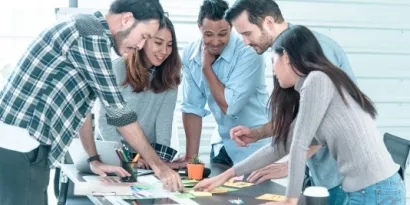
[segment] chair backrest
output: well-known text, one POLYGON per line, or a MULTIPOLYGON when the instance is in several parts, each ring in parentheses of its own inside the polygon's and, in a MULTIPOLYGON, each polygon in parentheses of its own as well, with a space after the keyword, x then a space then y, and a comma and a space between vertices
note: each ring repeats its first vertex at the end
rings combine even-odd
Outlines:
POLYGON ((401 168, 400 173, 400 174, 404 180, 404 173, 410 161, 410 155, 409 157, 410 151, 410 141, 397 136, 393 135, 389 133, 385 133, 384 136, 384 141, 385 145, 390 153, 395 163, 399 164, 401 168))

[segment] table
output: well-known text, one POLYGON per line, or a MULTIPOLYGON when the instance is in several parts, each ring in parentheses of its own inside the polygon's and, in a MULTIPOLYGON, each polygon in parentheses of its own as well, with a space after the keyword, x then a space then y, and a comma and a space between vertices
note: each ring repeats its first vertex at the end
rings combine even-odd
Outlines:
MULTIPOLYGON (((284 194, 287 189, 283 186, 274 182, 268 180, 260 184, 248 187, 242 188, 236 191, 230 192, 223 194, 215 194, 211 197, 197 197, 190 200, 192 200, 199 204, 204 204, 233 205, 228 200, 235 199, 240 199, 246 204, 261 204, 267 201, 255 199, 255 197, 259 196, 266 193, 284 194)), ((85 175, 79 172, 69 171, 73 169, 74 165, 62 165, 62 171, 65 176, 72 181, 77 182, 85 182, 85 180, 81 177, 85 175)), ((207 164, 206 167, 210 168, 211 172, 210 176, 215 176, 225 171, 228 167, 223 165, 217 164, 207 164)), ((97 205, 115 205, 102 196, 88 196, 93 203, 97 205)), ((304 205, 303 196, 299 201, 299 205, 304 205)), ((58 200, 64 202, 62 198, 58 200)), ((64 196, 64 193, 60 194, 64 196)), ((63 202, 58 204, 64 204, 63 202)))

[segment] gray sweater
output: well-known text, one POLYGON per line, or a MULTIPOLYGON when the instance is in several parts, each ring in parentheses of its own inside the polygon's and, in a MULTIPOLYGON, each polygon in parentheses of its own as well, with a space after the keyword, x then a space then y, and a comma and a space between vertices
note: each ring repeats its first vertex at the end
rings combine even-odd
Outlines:
MULTIPOLYGON (((290 154, 289 163, 289 180, 286 195, 292 197, 297 197, 300 195, 305 172, 306 153, 313 140, 328 147, 330 153, 337 162, 339 171, 344 178, 342 183, 343 189, 347 192, 354 192, 388 178, 398 171, 399 165, 395 164, 390 154, 387 150, 384 144, 383 139, 374 121, 368 113, 364 112, 358 104, 348 93, 344 91, 344 95, 349 105, 346 106, 333 83, 327 75, 319 71, 315 71, 310 73, 307 77, 301 77, 294 88, 300 93, 300 106, 298 114, 291 126, 290 138, 286 146, 290 154)), ((237 176, 247 174, 254 170, 261 168, 276 161, 287 154, 282 143, 274 147, 267 145, 259 150, 242 162, 234 166, 237 176)))
MULTIPOLYGON (((150 143, 158 143, 166 146, 170 146, 170 142, 172 131, 173 116, 176 104, 177 96, 177 89, 172 89, 159 93, 153 93, 151 90, 135 93, 130 86, 120 86, 120 90, 129 108, 136 112, 138 118, 138 122, 147 138, 150 143)), ((107 124, 105 113, 100 101, 97 101, 95 117, 96 129, 96 134, 101 136, 103 140, 121 142, 122 137, 115 127, 107 124)), ((123 58, 119 58, 113 62, 113 67, 114 73, 117 79, 117 84, 121 85, 125 78, 126 73, 125 70, 125 63, 123 58)))

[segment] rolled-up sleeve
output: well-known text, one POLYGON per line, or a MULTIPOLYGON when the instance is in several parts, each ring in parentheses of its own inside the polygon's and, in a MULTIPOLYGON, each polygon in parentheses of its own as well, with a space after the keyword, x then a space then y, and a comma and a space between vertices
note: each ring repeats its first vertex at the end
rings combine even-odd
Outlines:
POLYGON ((238 117, 236 116, 249 100, 250 96, 257 91, 257 87, 259 82, 264 79, 263 75, 264 75, 265 66, 263 58, 261 55, 259 55, 250 48, 244 48, 245 50, 243 54, 239 57, 234 69, 225 85, 225 89, 224 93, 225 97, 228 107, 226 115, 233 118, 238 117))
POLYGON ((211 113, 205 109, 206 99, 204 94, 195 82, 190 71, 189 63, 188 61, 189 49, 184 49, 182 60, 183 66, 182 71, 183 75, 182 86, 182 97, 181 110, 183 113, 187 113, 194 114, 201 117, 205 117, 211 113))
POLYGON ((110 55, 110 43, 107 38, 100 36, 87 36, 78 42, 78 51, 73 51, 71 55, 78 64, 80 70, 88 84, 96 94, 100 101, 106 112, 107 124, 119 127, 129 124, 137 120, 137 115, 126 104, 117 86, 116 80, 112 68, 112 63, 110 55))

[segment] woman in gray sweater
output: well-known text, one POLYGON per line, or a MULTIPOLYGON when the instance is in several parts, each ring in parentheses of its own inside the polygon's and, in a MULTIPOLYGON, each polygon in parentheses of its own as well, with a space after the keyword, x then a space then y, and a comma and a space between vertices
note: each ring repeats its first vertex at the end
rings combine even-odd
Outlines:
MULTIPOLYGON (((156 150, 160 158, 165 161, 171 161, 177 152, 169 146, 172 134, 172 130, 173 116, 176 104, 177 96, 177 90, 180 83, 180 75, 181 63, 177 45, 175 33, 173 25, 167 17, 165 23, 156 33, 152 38, 147 41, 141 50, 131 53, 124 57, 118 59, 113 62, 113 67, 114 73, 123 96, 130 108, 137 113, 139 123, 148 140, 156 150)), ((105 140, 123 142, 122 137, 115 127, 108 125, 105 114, 105 111, 98 100, 96 108, 96 129, 95 134, 105 140)), ((139 166, 142 168, 148 168, 148 164, 144 162, 144 159, 139 159, 139 166)))
POLYGON ((274 136, 272 144, 265 146, 243 161, 219 176, 203 181, 197 185, 195 189, 212 189, 234 176, 241 176, 272 163, 289 153, 289 180, 286 193, 286 199, 281 202, 272 202, 266 204, 296 204, 301 193, 305 170, 306 158, 312 156, 319 146, 327 146, 330 153, 337 162, 339 170, 343 177, 342 186, 343 190, 348 193, 348 205, 363 205, 386 204, 406 205, 406 194, 404 182, 398 173, 399 165, 395 164, 390 154, 384 145, 383 140, 374 120, 377 113, 372 102, 350 79, 345 73, 336 67, 326 59, 318 42, 311 31, 303 26, 295 26, 286 30, 277 37, 273 46, 274 88, 271 98, 272 123, 255 130, 242 127, 238 127, 231 130, 231 136, 240 146, 244 146, 263 137, 274 136))

